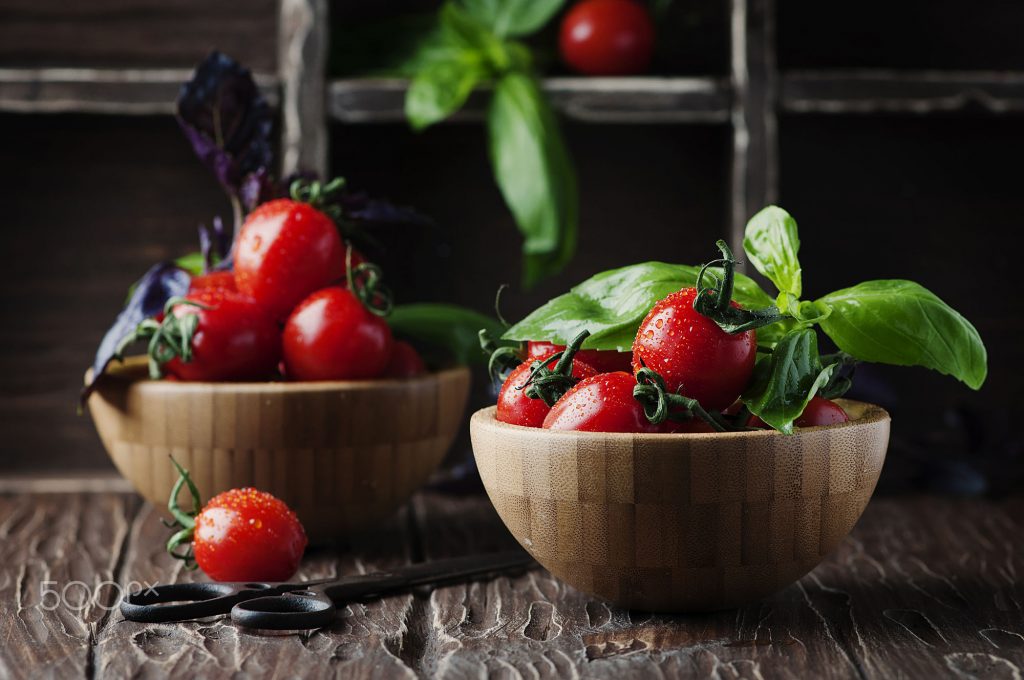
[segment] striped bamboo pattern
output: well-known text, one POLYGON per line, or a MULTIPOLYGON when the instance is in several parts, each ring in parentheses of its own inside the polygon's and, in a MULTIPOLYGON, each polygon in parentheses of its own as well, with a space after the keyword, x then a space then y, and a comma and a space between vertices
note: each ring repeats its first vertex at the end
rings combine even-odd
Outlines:
POLYGON ((522 546, 557 577, 583 591, 625 607, 664 612, 708 611, 750 603, 785 587, 807 573, 849 533, 869 501, 883 464, 889 437, 889 414, 876 406, 841 399, 852 422, 840 425, 802 429, 791 437, 768 431, 714 434, 645 435, 556 432, 497 423, 493 407, 476 412, 471 421, 473 446, 481 477, 498 514, 522 546))
MULTIPOLYGON (((177 476, 167 456, 171 455, 191 473, 205 499, 230 488, 254 486, 283 499, 299 516, 312 542, 319 542, 371 527, 400 507, 439 465, 461 425, 469 388, 469 370, 460 367, 409 380, 305 383, 194 383, 145 380, 134 362, 105 379, 87 404, 111 460, 138 492, 157 507, 164 508, 177 476)), ((179 501, 186 503, 187 493, 183 491, 179 501)))

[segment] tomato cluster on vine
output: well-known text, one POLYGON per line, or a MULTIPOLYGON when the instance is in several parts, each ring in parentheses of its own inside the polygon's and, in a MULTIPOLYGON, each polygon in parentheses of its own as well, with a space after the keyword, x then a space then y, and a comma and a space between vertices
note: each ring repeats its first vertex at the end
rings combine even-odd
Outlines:
POLYGON ((122 341, 120 351, 135 340, 148 339, 151 375, 186 381, 251 381, 282 377, 289 380, 316 381, 415 377, 425 372, 424 362, 411 344, 395 339, 385 318, 391 307, 390 293, 380 284, 381 270, 343 240, 336 225, 320 203, 328 194, 320 186, 313 191, 296 182, 292 198, 273 199, 259 206, 245 218, 234 249, 232 269, 193 277, 186 295, 169 301, 163 314, 145 321, 122 341), (300 198, 311 194, 319 200, 306 203, 300 198))

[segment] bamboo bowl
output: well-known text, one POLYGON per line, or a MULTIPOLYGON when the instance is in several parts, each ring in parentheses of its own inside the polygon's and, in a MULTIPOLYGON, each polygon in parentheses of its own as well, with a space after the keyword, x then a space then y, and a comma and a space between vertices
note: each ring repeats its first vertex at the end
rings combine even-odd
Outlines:
MULTIPOLYGON (((459 367, 407 380, 329 382, 197 383, 147 380, 144 361, 129 359, 123 366, 113 365, 87 404, 105 449, 117 468, 152 505, 164 509, 177 476, 168 458, 169 454, 190 471, 205 500, 222 491, 251 485, 281 498, 298 514, 312 542, 320 542, 371 527, 395 512, 438 467, 461 425, 469 388, 469 369, 459 367)), ((185 504, 187 491, 178 497, 185 504)))
POLYGON ((500 517, 521 545, 555 576, 578 589, 624 607, 660 612, 697 612, 736 607, 759 600, 803 577, 848 534, 863 512, 877 483, 887 449, 890 417, 881 407, 840 399, 851 420, 843 424, 802 429, 789 436, 770 431, 711 434, 620 434, 555 431, 509 425, 495 421, 493 406, 476 412, 471 419, 471 435, 476 460, 485 488, 500 517))

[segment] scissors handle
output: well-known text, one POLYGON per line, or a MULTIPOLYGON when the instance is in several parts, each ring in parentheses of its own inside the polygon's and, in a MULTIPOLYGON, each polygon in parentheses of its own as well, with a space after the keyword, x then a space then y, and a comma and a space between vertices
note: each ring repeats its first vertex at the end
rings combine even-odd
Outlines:
MULTIPOLYGON (((201 618, 227 613, 243 596, 247 589, 241 588, 238 584, 207 582, 196 582, 159 585, 126 594, 120 605, 120 609, 126 620, 150 623, 159 623, 201 618)), ((266 584, 244 584, 250 587, 249 591, 266 588, 266 584)))

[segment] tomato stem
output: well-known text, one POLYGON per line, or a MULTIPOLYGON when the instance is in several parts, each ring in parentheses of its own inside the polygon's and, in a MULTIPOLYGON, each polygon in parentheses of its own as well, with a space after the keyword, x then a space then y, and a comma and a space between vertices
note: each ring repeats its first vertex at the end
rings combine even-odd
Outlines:
POLYGON ((549 407, 554 405, 562 396, 579 381, 572 374, 574 357, 583 343, 590 334, 589 330, 583 330, 568 344, 564 350, 555 353, 543 360, 535 362, 531 368, 530 374, 526 381, 515 389, 526 389, 526 396, 533 399, 542 399, 549 407), (552 362, 556 362, 554 368, 548 367, 552 362))
POLYGON ((693 303, 694 310, 701 314, 710 318, 726 333, 736 334, 781 321, 789 316, 774 305, 759 310, 746 310, 731 305, 734 289, 736 261, 728 245, 722 240, 718 240, 716 244, 722 254, 722 258, 705 263, 700 270, 696 282, 697 294, 693 303), (715 265, 721 265, 724 274, 720 277, 708 270, 715 265), (705 284, 705 276, 714 279, 713 285, 705 284))
POLYGON ((709 424, 716 431, 721 432, 730 431, 730 425, 718 412, 709 412, 703 408, 697 400, 678 393, 668 393, 663 377, 655 371, 643 366, 636 374, 637 384, 633 392, 633 397, 642 403, 646 417, 654 424, 658 425, 669 419, 678 420, 687 420, 697 417, 709 424))
POLYGON ((193 538, 195 523, 195 518, 201 510, 202 505, 199 492, 186 469, 181 466, 173 457, 169 456, 172 463, 179 473, 179 477, 174 486, 169 497, 167 508, 175 521, 169 524, 169 528, 181 528, 167 541, 166 550, 171 556, 184 561, 187 569, 196 569, 191 543, 193 538), (188 513, 182 510, 178 503, 178 495, 183 485, 188 487, 192 501, 192 512, 188 513), (188 544, 187 550, 183 553, 176 552, 177 548, 184 544, 188 544))
POLYGON ((505 345, 499 346, 491 336, 487 329, 481 329, 478 333, 479 342, 482 351, 489 356, 488 363, 488 374, 494 386, 499 387, 513 370, 523 361, 522 355, 523 351, 522 347, 505 345))
POLYGON ((389 288, 383 285, 381 281, 383 274, 380 266, 364 261, 355 267, 352 266, 352 260, 353 246, 348 242, 346 250, 346 277, 349 289, 359 300, 366 310, 377 316, 384 317, 389 315, 393 307, 393 296, 389 288))

